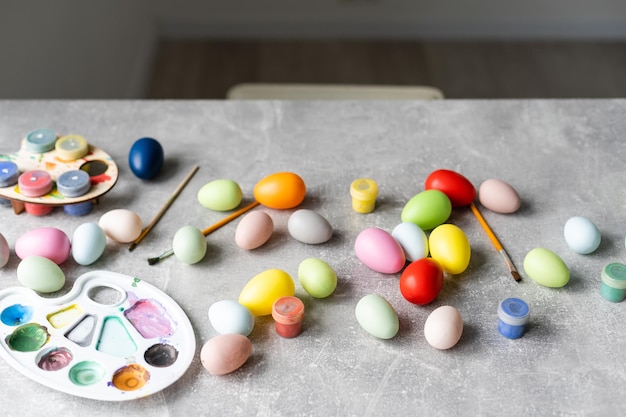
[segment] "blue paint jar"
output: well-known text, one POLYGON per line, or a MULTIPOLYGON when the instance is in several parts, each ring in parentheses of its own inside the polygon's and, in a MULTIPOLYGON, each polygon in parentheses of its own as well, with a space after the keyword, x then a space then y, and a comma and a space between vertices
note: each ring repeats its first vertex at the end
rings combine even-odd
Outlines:
POLYGON ((86 202, 64 205, 63 208, 65 213, 69 215, 76 216, 83 216, 91 212, 93 204, 92 201, 84 201, 86 202))
POLYGON ((613 302, 622 302, 626 297, 626 265, 619 263, 609 263, 602 269, 601 278, 602 281, 600 291, 601 296, 607 300, 613 302))
POLYGON ((81 196, 89 192, 91 185, 89 174, 87 172, 80 170, 71 170, 66 172, 65 172, 58 177, 56 183, 58 192, 65 197, 71 198, 81 196))
POLYGON ((28 151, 35 153, 44 153, 52 150, 55 148, 55 144, 57 140, 57 135, 53 130, 49 129, 37 129, 30 132, 26 135, 25 142, 25 146, 28 151))
POLYGON ((14 162, 10 161, 0 161, 0 188, 8 187, 17 184, 18 180, 20 174, 18 166, 14 162))
POLYGON ((525 331, 526 325, 529 319, 530 310, 528 304, 523 300, 516 298, 507 298, 500 303, 498 309, 498 331, 505 337, 511 339, 516 339, 522 337, 525 331))

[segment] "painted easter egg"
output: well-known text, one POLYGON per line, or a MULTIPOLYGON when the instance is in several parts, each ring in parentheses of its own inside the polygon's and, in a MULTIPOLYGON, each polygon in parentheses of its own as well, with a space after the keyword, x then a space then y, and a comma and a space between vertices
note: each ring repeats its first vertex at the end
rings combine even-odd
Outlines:
POLYGON ((443 192, 450 200, 452 207, 461 207, 466 206, 473 202, 476 196, 476 191, 472 183, 464 176, 454 171, 444 169, 440 169, 432 172, 425 181, 425 190, 435 189, 443 192))
POLYGON ((10 248, 7 241, 5 237, 0 233, 0 268, 4 267, 8 262, 10 257, 10 248))
POLYGON ((70 253, 70 239, 62 230, 51 227, 32 229, 16 240, 15 245, 15 251, 18 257, 22 259, 35 255, 44 257, 49 259, 59 265, 66 260, 70 253))
POLYGON ((82 223, 74 232, 72 236, 72 244, 71 251, 73 259, 80 265, 90 265, 99 259, 105 250, 106 244, 106 235, 103 229, 95 223, 82 223))
POLYGON ((480 186, 478 192, 478 197, 481 204, 488 209, 498 213, 507 214, 516 212, 521 207, 521 199, 518 193, 510 184, 498 179, 486 179, 480 186))
POLYGON ((198 228, 188 225, 180 228, 174 235, 172 246, 174 254, 178 260, 187 264, 194 264, 200 261, 205 257, 207 249, 207 243, 204 234, 198 228))
POLYGON ((420 192, 409 200, 402 209, 401 216, 402 222, 410 222, 414 223, 424 230, 431 230, 443 223, 448 219, 451 213, 452 207, 450 200, 443 192, 435 189, 431 189, 420 192))
POLYGON ((399 321, 397 313, 391 304, 384 298, 377 294, 368 294, 360 299, 355 308, 355 315, 358 322, 362 328, 370 334, 381 339, 391 339, 399 332, 399 321))
POLYGON ((209 307, 208 314, 209 320, 214 329, 221 334, 240 334, 247 337, 253 330, 255 321, 254 317, 246 307, 233 300, 221 300, 214 303, 209 307))
POLYGON ((252 343, 247 337, 240 334, 221 334, 210 339, 204 344, 199 355, 203 366, 210 374, 217 375, 224 375, 232 372, 240 368, 248 359, 252 350, 252 343))
POLYGON ((595 224, 590 220, 581 216, 576 216, 567 220, 564 227, 564 237, 566 242, 570 248, 577 253, 582 254, 589 254, 595 251, 599 246, 601 242, 601 235, 599 230, 595 224))
POLYGON ((440 263, 445 272, 452 274, 459 274, 465 271, 469 264, 471 253, 470 243, 464 232, 458 226, 451 224, 442 224, 434 229, 430 234, 429 239, 429 247, 431 257, 440 263))
POLYGON ((236 227, 235 236, 235 241, 238 247, 248 250, 256 249, 266 243, 270 238, 273 233, 274 226, 272 218, 265 211, 254 211, 245 215, 236 227))
POLYGON ((267 176, 260 180, 255 186, 253 191, 255 199, 261 204, 269 208, 278 209, 288 209, 296 207, 304 200, 306 193, 306 187, 302 178, 296 174, 291 172, 279 172, 267 176))
POLYGON ((120 243, 128 243, 134 241, 141 234, 142 228, 142 220, 137 214, 130 210, 126 209, 113 209, 103 214, 100 218, 98 224, 105 232, 108 238, 120 243))
POLYGON ((538 247, 533 249, 526 254, 523 263, 524 270, 526 274, 537 283, 543 286, 554 288, 559 288, 564 286, 570 281, 570 272, 567 266, 561 258, 553 252, 545 248, 538 247))
POLYGON ((26 287, 41 293, 51 293, 60 290, 65 283, 65 275, 59 266, 51 260, 45 257, 36 255, 25 257, 18 265, 17 270, 17 277, 20 283, 26 287))
POLYGON ((128 158, 128 161, 130 168, 134 175, 141 179, 153 179, 160 171, 164 161, 164 153, 163 148, 157 140, 147 137, 136 140, 131 147, 128 158))
POLYGON ((325 298, 331 295, 335 290, 337 286, 337 275, 330 265, 321 259, 313 258, 309 258, 302 261, 298 268, 298 277, 301 285, 308 294, 316 298, 325 298))
POLYGON ((372 227, 364 230, 358 235, 355 241, 355 252, 358 259, 371 269, 378 272, 390 274, 396 273, 400 271, 406 262, 404 251, 398 242, 387 232, 381 228, 372 227))
POLYGON ((246 307, 254 316, 261 316, 270 315, 272 311, 272 305, 277 299, 286 296, 293 296, 295 292, 295 285, 293 280, 289 274, 284 271, 277 269, 271 269, 260 273, 252 278, 243 288, 239 296, 239 303, 246 307))
POLYGON ((420 305, 428 304, 434 300, 442 289, 444 282, 444 274, 443 269, 439 263, 435 260, 430 258, 423 258, 410 263, 404 270, 401 275, 399 283, 400 291, 404 298, 408 301, 415 304, 420 305))
POLYGON ((404 222, 397 225, 393 230, 391 234, 398 242, 402 248, 408 261, 415 261, 415 260, 427 257, 429 253, 428 238, 423 230, 413 222, 404 222))
POLYGON ((227 211, 236 208, 241 202, 243 195, 241 188, 235 181, 228 179, 218 179, 211 181, 201 187, 197 194, 198 201, 206 208, 216 211, 227 211))
POLYGON ((451 306, 441 306, 431 312, 424 324, 424 335, 428 343, 434 348, 442 350, 449 349, 456 345, 462 336, 463 328, 463 320, 457 309, 451 306))
POLYGON ((329 222, 321 215, 314 211, 306 209, 300 209, 291 214, 288 221, 288 232, 293 238, 303 243, 312 244, 318 244, 327 242, 332 237, 333 229, 329 222))

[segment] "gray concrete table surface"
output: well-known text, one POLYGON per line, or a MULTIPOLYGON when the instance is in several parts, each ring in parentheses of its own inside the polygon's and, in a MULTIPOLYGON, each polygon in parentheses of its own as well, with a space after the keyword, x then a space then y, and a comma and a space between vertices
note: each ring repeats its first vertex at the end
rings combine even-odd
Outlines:
POLYGON ((35 383, 1 360, 0 410, 4 416, 52 415, 127 416, 366 416, 397 415, 450 416, 625 415, 626 374, 626 303, 608 303, 599 295, 601 267, 610 262, 625 262, 626 160, 626 100, 578 100, 385 102, 63 101, 0 101, 0 154, 17 151, 21 137, 34 128, 49 127, 62 134, 77 133, 112 155, 121 175, 116 186, 84 217, 67 216, 60 208, 48 216, 15 215, 10 208, 1 208, 1 230, 12 249, 10 261, 0 272, 0 289, 19 285, 16 272, 19 261, 13 250, 16 239, 33 228, 54 226, 71 235, 80 224, 97 219, 110 209, 125 208, 135 211, 146 225, 194 164, 201 168, 162 219, 132 253, 126 245, 108 241, 104 254, 93 266, 80 266, 70 258, 60 265, 68 280, 59 294, 68 292, 76 278, 90 270, 109 270, 141 278, 166 292, 184 308, 194 328, 197 341, 195 358, 184 376, 162 391, 148 397, 126 402, 102 402, 69 395, 35 383), (510 216, 481 210, 523 276, 522 283, 515 282, 469 209, 455 209, 448 221, 462 228, 471 243, 471 262, 464 274, 446 275, 443 290, 432 304, 417 307, 403 298, 398 289, 399 274, 384 275, 370 270, 356 258, 353 247, 357 234, 372 225, 391 231, 398 224, 404 203, 423 189, 426 175, 438 168, 456 169, 476 185, 489 178, 499 178, 514 186, 524 201, 520 210, 510 216), (237 220, 208 236, 208 255, 199 264, 185 265, 173 257, 151 267, 146 260, 171 247, 174 233, 188 223, 201 229, 225 217, 200 205, 195 196, 202 185, 217 178, 235 179, 244 191, 244 204, 253 200, 252 189, 263 176, 280 171, 296 171, 307 183, 307 196, 300 207, 316 210, 335 228, 330 242, 308 246, 291 238, 286 227, 291 210, 281 211, 264 208, 273 218, 276 230, 267 245, 252 251, 240 250, 233 241, 237 220), (255 275, 273 267, 289 272, 306 307, 303 334, 287 340, 276 335, 271 317, 257 318, 251 337, 253 353, 243 368, 223 377, 206 373, 199 360, 200 346, 217 334, 208 321, 209 305, 223 299, 236 300, 245 283, 255 275), (392 340, 379 340, 363 331, 353 315, 357 300, 370 292, 385 296, 398 312, 401 330, 392 340), (526 276, 521 265, 527 252, 536 247, 546 247, 560 256, 571 270, 571 281, 560 290, 540 286, 526 276), (464 332, 457 346, 444 352, 432 348, 423 337, 423 325, 429 313, 443 304, 457 307, 464 320, 464 332), (298 263, 311 256, 325 260, 338 274, 338 288, 328 299, 311 299, 297 281, 298 263), (157 179, 142 181, 131 173, 127 160, 131 143, 144 136, 154 137, 163 145, 166 161, 157 179), (523 339, 505 339, 497 331, 497 303, 511 295, 525 299, 531 307, 531 320, 523 339), (600 229, 603 239, 598 251, 581 256, 569 249, 562 234, 566 220, 577 215, 589 217, 600 229), (375 178, 380 189, 375 212, 361 215, 350 209, 349 184, 358 177, 375 178))

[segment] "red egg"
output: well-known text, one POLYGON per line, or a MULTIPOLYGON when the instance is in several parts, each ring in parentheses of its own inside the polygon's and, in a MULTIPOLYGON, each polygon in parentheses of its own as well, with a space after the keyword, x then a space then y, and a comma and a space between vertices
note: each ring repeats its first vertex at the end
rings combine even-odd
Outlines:
POLYGON ((476 196, 476 190, 472 183, 464 176, 454 171, 444 169, 440 169, 432 172, 427 178, 425 182, 425 190, 436 189, 447 195, 450 200, 453 207, 459 207, 466 206, 473 202, 476 196))
POLYGON ((435 260, 431 258, 421 258, 409 264, 405 269, 401 275, 399 283, 401 293, 406 300, 414 304, 421 305, 429 304, 437 297, 442 288, 444 280, 444 274, 441 265, 435 260))

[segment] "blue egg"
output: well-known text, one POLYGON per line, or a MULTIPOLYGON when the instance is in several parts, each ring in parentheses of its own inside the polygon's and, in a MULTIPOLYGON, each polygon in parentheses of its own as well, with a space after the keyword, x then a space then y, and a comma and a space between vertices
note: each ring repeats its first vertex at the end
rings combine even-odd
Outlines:
POLYGON ((152 179, 158 174, 163 164, 164 158, 164 153, 161 145, 156 139, 146 137, 137 140, 130 149, 128 162, 132 172, 139 178, 144 179, 152 179))

